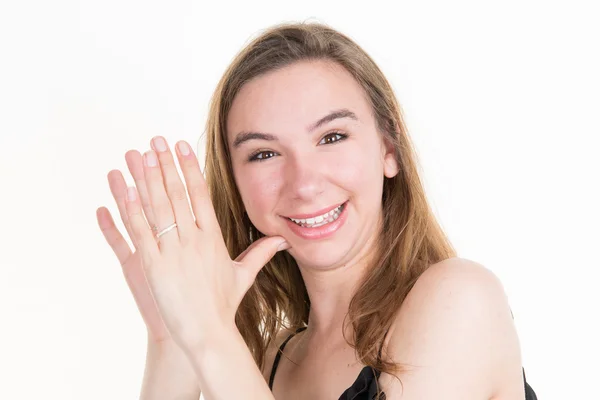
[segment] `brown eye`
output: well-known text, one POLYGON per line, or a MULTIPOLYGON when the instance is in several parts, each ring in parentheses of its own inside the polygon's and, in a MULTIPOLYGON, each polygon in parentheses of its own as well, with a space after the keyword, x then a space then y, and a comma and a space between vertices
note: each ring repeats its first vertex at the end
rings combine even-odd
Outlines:
POLYGON ((343 140, 347 138, 347 135, 339 132, 333 132, 328 134, 321 140, 320 144, 332 144, 343 140))
POLYGON ((276 152, 270 151, 260 151, 256 153, 255 153, 249 157, 248 161, 252 162, 255 161, 264 161, 274 156, 276 152))

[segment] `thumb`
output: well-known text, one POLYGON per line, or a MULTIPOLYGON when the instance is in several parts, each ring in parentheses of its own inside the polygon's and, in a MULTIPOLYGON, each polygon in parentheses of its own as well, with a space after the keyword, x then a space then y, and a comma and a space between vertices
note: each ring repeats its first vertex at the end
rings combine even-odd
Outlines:
POLYGON ((279 236, 275 236, 271 237, 263 237, 255 242, 236 258, 235 262, 238 264, 249 274, 252 281, 253 282, 257 274, 272 257, 279 251, 288 249, 290 247, 286 240, 279 236))

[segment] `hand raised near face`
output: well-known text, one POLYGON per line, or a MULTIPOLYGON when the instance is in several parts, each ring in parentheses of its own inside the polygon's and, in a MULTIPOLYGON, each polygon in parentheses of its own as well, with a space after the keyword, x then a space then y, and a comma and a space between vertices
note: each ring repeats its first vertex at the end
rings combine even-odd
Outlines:
POLYGON ((176 153, 186 184, 181 180, 172 154, 164 138, 158 137, 152 141, 153 150, 144 153, 144 178, 150 206, 143 207, 143 194, 134 187, 127 188, 126 205, 126 218, 150 288, 163 321, 171 336, 183 350, 193 351, 196 346, 201 345, 224 329, 235 329, 235 314, 243 297, 253 283, 259 271, 278 251, 288 247, 283 237, 264 237, 254 243, 235 260, 231 260, 220 229, 204 178, 199 168, 198 161, 189 144, 182 141, 178 143, 176 153), (160 237, 156 237, 146 221, 143 214, 152 215, 160 237))

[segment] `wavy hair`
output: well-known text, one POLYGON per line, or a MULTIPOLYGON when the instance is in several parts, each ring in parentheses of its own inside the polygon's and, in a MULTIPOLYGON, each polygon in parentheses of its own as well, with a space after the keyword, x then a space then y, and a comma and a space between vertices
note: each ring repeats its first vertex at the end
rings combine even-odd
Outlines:
MULTIPOLYGON (((206 155, 204 173, 219 224, 231 257, 235 258, 255 240, 263 236, 253 225, 249 219, 234 180, 227 138, 226 121, 234 99, 244 84, 257 77, 301 61, 323 60, 337 63, 350 73, 366 93, 379 131, 387 143, 392 144, 400 170, 394 178, 384 178, 382 205, 383 219, 371 264, 351 301, 344 324, 352 324, 353 338, 345 338, 363 364, 394 375, 404 369, 380 353, 385 336, 399 308, 420 275, 431 265, 456 255, 455 251, 436 219, 428 203, 417 169, 417 158, 404 123, 400 106, 387 79, 369 55, 349 37, 322 23, 299 22, 279 24, 263 31, 238 53, 221 78, 212 97, 206 127, 206 155)), ((266 350, 281 329, 294 330, 307 325, 311 303, 296 261, 286 252, 279 252, 258 274, 255 282, 244 297, 236 314, 235 323, 259 367, 263 367, 266 350)))

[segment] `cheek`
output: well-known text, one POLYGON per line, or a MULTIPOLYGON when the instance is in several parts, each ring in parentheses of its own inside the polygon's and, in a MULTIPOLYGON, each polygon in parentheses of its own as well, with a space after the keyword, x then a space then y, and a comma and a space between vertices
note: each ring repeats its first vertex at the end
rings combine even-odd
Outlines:
POLYGON ((376 189, 379 184, 383 181, 383 168, 377 160, 378 155, 366 146, 358 146, 347 147, 344 152, 337 153, 328 168, 334 172, 334 181, 344 188, 352 192, 357 193, 364 194, 376 189))
POLYGON ((251 220, 258 222, 261 216, 267 215, 269 211, 275 207, 281 184, 281 175, 276 169, 270 170, 263 168, 254 168, 251 166, 246 168, 242 168, 236 179, 239 191, 246 210, 251 220))

